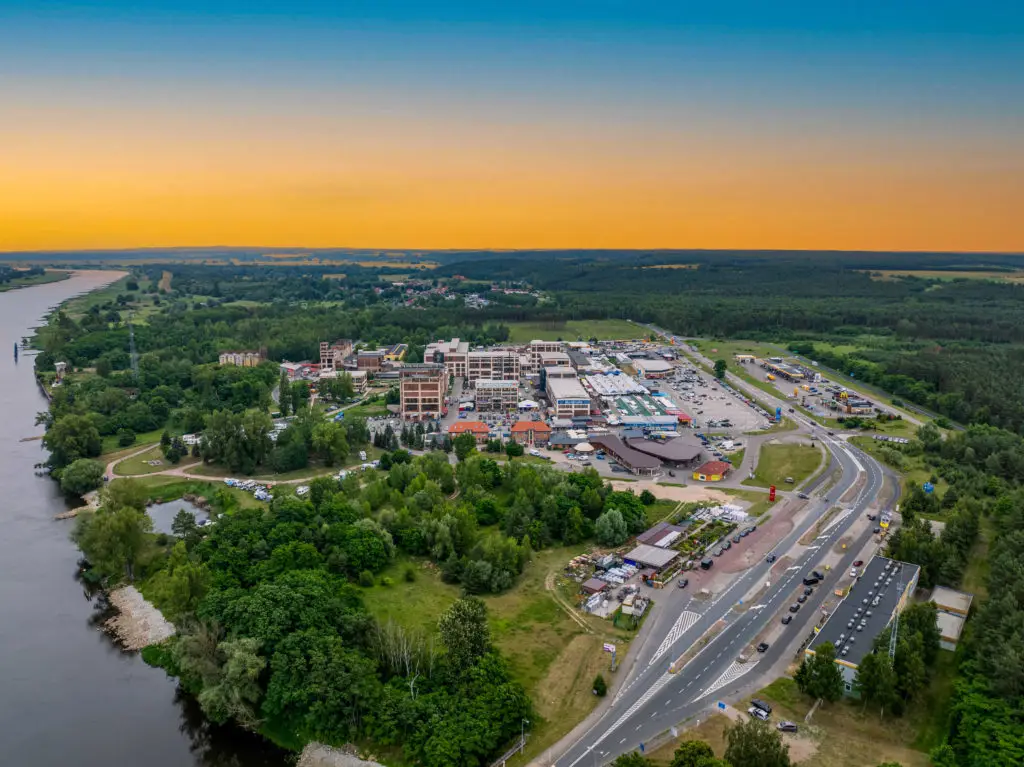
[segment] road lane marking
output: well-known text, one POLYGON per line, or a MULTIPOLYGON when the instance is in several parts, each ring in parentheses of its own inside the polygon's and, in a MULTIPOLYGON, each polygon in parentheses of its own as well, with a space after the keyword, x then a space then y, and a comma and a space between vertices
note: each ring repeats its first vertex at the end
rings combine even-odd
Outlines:
POLYGON ((649 665, 653 665, 659 658, 667 652, 676 641, 697 622, 701 615, 688 610, 684 610, 677 619, 666 637, 650 660, 649 665))
POLYGON ((741 664, 735 661, 709 686, 700 692, 701 694, 694 698, 694 702, 704 697, 729 684, 750 671, 758 665, 758 661, 741 664))

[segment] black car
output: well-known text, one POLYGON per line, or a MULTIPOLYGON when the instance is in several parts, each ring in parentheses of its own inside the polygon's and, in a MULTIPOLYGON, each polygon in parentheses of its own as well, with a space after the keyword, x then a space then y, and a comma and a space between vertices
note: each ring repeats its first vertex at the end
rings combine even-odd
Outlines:
POLYGON ((806 586, 812 586, 816 584, 821 580, 819 578, 812 574, 813 575, 806 576, 803 580, 803 584, 806 586))
POLYGON ((804 594, 800 594, 797 599, 797 602, 802 604, 803 603, 807 601, 807 596, 804 594))
POLYGON ((877 527, 873 528, 873 534, 880 534, 881 532, 881 527, 877 527))
POLYGON ((777 557, 773 552, 772 554, 769 554, 766 558, 767 563, 771 563, 775 562, 777 557))
POLYGON ((677 583, 678 588, 684 588, 688 586, 688 579, 686 578, 682 578, 684 579, 680 579, 677 583))
POLYGON ((796 603, 793 603, 789 608, 790 613, 794 613, 798 612, 800 608, 800 604, 796 603))
POLYGON ((792 616, 790 615, 786 615, 781 619, 781 623, 784 625, 788 625, 792 620, 792 616))
POLYGON ((772 707, 767 703, 757 699, 752 699, 751 702, 752 706, 761 710, 769 714, 772 712, 772 707))
POLYGON ((813 592, 813 587, 809 586, 808 586, 804 589, 803 594, 808 596, 812 594, 813 592))
POLYGON ((762 642, 757 645, 756 650, 760 653, 764 653, 769 648, 769 644, 766 642, 762 642))

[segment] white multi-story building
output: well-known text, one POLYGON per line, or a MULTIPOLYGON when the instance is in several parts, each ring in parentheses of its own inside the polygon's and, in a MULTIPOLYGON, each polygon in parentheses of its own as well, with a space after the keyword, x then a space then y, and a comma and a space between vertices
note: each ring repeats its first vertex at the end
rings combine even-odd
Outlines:
POLYGON ((530 360, 530 372, 537 373, 543 367, 541 359, 541 355, 545 353, 553 353, 563 351, 563 342, 557 341, 532 340, 526 350, 530 360))
POLYGON ((591 406, 591 399, 577 378, 559 378, 549 377, 546 381, 546 394, 556 418, 570 418, 589 415, 591 406))
POLYGON ((475 382, 475 404, 478 411, 486 411, 510 412, 516 409, 519 399, 519 386, 517 380, 502 380, 480 379, 475 382))
POLYGON ((469 351, 467 359, 467 379, 471 386, 480 380, 506 380, 517 381, 521 375, 519 353, 512 351, 502 350, 469 351))

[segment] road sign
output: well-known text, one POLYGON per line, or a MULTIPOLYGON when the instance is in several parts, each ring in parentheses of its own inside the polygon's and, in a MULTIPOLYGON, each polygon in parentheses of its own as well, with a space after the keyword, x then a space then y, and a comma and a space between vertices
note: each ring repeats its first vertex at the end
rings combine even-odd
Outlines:
POLYGON ((724 711, 726 708, 726 704, 723 702, 719 701, 718 703, 717 701, 717 708, 720 710, 724 711))
POLYGON ((616 647, 614 644, 606 643, 603 645, 603 649, 605 652, 616 653, 616 647))

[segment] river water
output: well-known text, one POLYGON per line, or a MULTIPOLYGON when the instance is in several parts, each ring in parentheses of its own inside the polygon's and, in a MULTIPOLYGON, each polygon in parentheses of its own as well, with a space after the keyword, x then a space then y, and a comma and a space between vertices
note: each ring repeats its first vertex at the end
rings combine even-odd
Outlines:
POLYGON ((53 516, 68 507, 53 479, 34 476, 33 465, 46 458, 39 441, 20 441, 41 434, 34 415, 47 407, 33 377, 33 356, 22 354, 19 363, 13 361, 13 344, 42 322, 50 308, 73 296, 111 282, 118 274, 94 271, 77 273, 70 280, 0 293, 0 491, 3 495, 0 505, 0 764, 26 767, 281 767, 289 760, 266 741, 234 727, 216 727, 205 721, 194 702, 161 670, 148 667, 137 654, 121 652, 99 628, 105 605, 77 580, 79 553, 68 537, 73 521, 55 521, 53 516))

